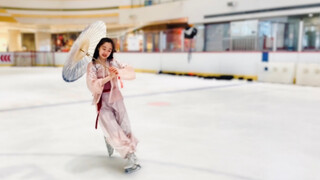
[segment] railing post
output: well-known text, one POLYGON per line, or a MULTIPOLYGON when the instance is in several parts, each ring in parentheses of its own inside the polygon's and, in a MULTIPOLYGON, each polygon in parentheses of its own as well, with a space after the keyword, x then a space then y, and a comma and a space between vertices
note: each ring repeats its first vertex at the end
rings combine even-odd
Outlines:
POLYGON ((184 34, 185 30, 182 30, 181 37, 181 52, 184 52, 184 34))

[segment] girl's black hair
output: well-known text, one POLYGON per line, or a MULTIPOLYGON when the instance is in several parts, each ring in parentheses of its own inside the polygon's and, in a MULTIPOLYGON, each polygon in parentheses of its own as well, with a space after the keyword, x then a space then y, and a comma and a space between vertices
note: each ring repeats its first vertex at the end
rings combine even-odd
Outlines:
MULTIPOLYGON (((93 58, 97 59, 99 56, 99 49, 103 44, 107 42, 110 43, 111 43, 112 47, 112 51, 108 58, 107 59, 108 61, 112 61, 113 59, 113 53, 117 51, 115 51, 115 46, 113 40, 109 38, 105 37, 107 38, 102 38, 97 45, 94 52, 93 58)), ((96 60, 92 59, 93 62, 96 60)))

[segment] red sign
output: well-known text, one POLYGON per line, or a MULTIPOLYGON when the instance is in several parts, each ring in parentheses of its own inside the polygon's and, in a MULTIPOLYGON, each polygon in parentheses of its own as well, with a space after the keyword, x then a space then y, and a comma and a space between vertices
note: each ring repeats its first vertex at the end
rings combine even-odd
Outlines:
POLYGON ((0 61, 3 62, 11 62, 11 55, 9 54, 1 54, 0 57, 0 61))

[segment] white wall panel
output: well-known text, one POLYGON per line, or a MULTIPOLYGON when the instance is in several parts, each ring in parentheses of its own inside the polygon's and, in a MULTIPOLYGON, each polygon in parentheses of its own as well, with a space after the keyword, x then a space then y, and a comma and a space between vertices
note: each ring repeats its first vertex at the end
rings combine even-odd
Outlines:
POLYGON ((320 86, 320 64, 304 63, 300 63, 299 65, 298 63, 296 78, 296 84, 301 85, 316 86, 320 86))
POLYGON ((292 84, 294 81, 295 75, 296 63, 292 62, 284 62, 286 63, 280 62, 271 62, 267 63, 261 63, 259 66, 258 80, 264 82, 279 83, 292 84))
POLYGON ((155 53, 115 53, 114 57, 121 62, 124 63, 130 64, 132 66, 136 69, 147 70, 156 71, 156 72, 160 71, 161 61, 161 57, 159 54, 155 53))
POLYGON ((303 53, 298 53, 298 63, 311 63, 320 64, 320 53, 318 52, 305 52, 303 53))
POLYGON ((166 53, 162 54, 161 70, 163 71, 178 72, 190 72, 190 65, 188 62, 188 58, 187 53, 166 53))
POLYGON ((273 52, 269 53, 269 62, 293 62, 297 63, 299 60, 299 54, 295 52, 273 52))
POLYGON ((261 53, 250 52, 248 53, 229 53, 225 52, 227 53, 213 53, 214 58, 219 60, 220 62, 220 73, 223 74, 244 75, 257 75, 257 67, 259 62, 261 58, 261 53))
POLYGON ((192 54, 192 58, 190 61, 191 66, 190 71, 191 72, 207 73, 211 73, 213 72, 217 74, 218 74, 221 72, 220 63, 219 59, 218 61, 214 54, 210 53, 194 53, 192 54))

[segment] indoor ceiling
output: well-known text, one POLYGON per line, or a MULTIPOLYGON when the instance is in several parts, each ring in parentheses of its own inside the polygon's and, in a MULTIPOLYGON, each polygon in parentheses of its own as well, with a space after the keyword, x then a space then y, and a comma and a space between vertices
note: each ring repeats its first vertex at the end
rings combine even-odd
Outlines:
POLYGON ((132 24, 119 24, 119 10, 127 8, 135 7, 137 6, 131 6, 131 0, 9 0, 0 0, 0 23, 5 27, 15 28, 29 30, 35 29, 38 31, 54 31, 58 30, 63 31, 72 31, 81 29, 86 25, 95 21, 101 20, 107 24, 109 30, 115 29, 116 30, 132 27, 132 24))
MULTIPOLYGON (((147 24, 152 23, 166 19, 170 19, 168 14, 164 19, 162 16, 169 13, 163 14, 156 16, 155 20, 148 19, 149 17, 142 13, 140 18, 148 17, 143 21, 134 17, 131 12, 140 7, 144 6, 144 0, 0 0, 0 31, 7 31, 7 29, 18 29, 22 31, 51 32, 64 32, 77 31, 81 30, 86 26, 91 23, 99 20, 105 22, 108 28, 108 32, 116 32, 136 29, 147 24)), ((172 11, 177 12, 178 4, 172 7, 172 11)), ((152 10, 148 13, 155 14, 152 10)), ((168 9, 166 6, 164 9, 168 9)), ((158 2, 163 2, 159 0, 158 2)))

